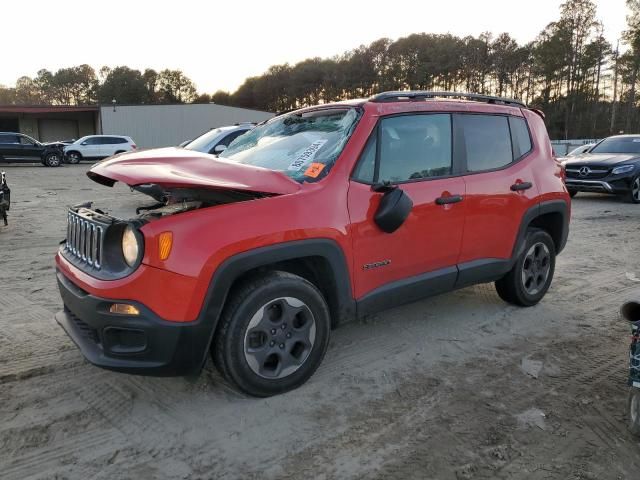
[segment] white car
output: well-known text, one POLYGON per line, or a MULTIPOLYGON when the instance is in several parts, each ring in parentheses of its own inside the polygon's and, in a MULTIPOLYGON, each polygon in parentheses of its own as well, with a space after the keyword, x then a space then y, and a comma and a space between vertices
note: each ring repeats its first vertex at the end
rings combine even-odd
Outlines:
POLYGON ((76 164, 83 160, 99 160, 120 153, 131 151, 137 148, 133 140, 128 136, 110 135, 89 135, 79 139, 64 148, 65 159, 69 163, 76 164))
POLYGON ((591 144, 586 144, 576 148, 569 152, 566 156, 570 157, 586 153, 592 148, 595 146, 595 143, 589 143, 591 144))
POLYGON ((212 129, 195 138, 187 142, 183 142, 180 146, 186 149, 217 155, 223 152, 233 140, 254 128, 255 123, 241 123, 231 126, 225 126, 212 129))

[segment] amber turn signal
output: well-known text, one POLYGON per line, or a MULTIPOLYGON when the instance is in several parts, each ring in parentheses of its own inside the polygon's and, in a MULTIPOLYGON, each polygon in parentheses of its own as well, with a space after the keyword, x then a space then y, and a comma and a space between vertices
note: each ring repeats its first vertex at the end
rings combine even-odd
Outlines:
POLYGON ((133 305, 125 304, 116 304, 112 304, 109 309, 110 314, 111 313, 125 315, 139 315, 140 313, 139 309, 133 305))
POLYGON ((165 261, 169 256, 171 251, 172 245, 173 235, 172 237, 172 232, 164 232, 159 235, 158 243, 159 259, 165 261))

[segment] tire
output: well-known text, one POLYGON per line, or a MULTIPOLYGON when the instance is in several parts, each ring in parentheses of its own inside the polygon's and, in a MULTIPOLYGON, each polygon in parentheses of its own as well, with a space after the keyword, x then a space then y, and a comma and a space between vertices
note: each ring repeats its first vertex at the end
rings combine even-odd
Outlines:
POLYGON ((62 161, 62 155, 58 152, 51 152, 47 154, 46 155, 44 161, 44 165, 48 167, 58 167, 61 165, 62 161))
POLYGON ((539 229, 528 229, 525 239, 525 245, 522 253, 517 259, 511 271, 495 283, 495 287, 498 294, 504 301, 519 306, 528 307, 537 304, 545 295, 552 281, 555 267, 555 246, 552 239, 547 232, 539 229))
POLYGON ((569 189, 568 188, 568 192, 571 198, 572 198, 576 196, 578 192, 577 190, 569 189))
POLYGON ((628 401, 628 428, 631 433, 637 436, 640 436, 640 389, 632 387, 629 392, 628 401))
POLYGON ((303 278, 286 272, 274 271, 245 282, 234 288, 227 300, 212 345, 212 356, 215 364, 225 378, 244 392, 253 396, 266 397, 294 389, 306 382, 319 366, 327 350, 330 334, 330 316, 327 304, 319 290, 312 284, 303 278))
POLYGON ((67 155, 67 160, 69 164, 78 164, 82 159, 82 155, 78 152, 72 151, 74 152, 69 152, 67 155))
POLYGON ((631 203, 637 204, 640 203, 640 176, 635 176, 631 182, 630 189, 627 195, 627 200, 631 203))

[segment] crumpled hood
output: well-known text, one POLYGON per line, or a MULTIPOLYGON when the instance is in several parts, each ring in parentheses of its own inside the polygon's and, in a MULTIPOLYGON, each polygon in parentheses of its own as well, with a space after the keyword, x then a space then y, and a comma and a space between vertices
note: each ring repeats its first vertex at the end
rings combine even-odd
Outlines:
POLYGON ((199 152, 191 151, 173 147, 159 149, 145 150, 121 154, 102 161, 94 165, 87 173, 91 179, 104 185, 110 186, 119 181, 131 186, 153 184, 168 188, 198 188, 257 192, 277 195, 294 193, 300 189, 300 184, 280 172, 230 161, 199 152))
POLYGON ((640 160, 640 155, 636 154, 612 154, 608 153, 598 154, 591 154, 587 153, 571 157, 566 157, 564 160, 566 166, 575 165, 613 165, 624 162, 636 160, 640 160))

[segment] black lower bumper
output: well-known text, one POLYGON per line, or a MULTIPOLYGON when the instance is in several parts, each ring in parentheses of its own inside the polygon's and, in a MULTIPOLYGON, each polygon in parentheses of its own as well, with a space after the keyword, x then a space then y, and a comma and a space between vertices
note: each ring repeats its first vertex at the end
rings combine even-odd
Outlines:
POLYGON ((205 361, 212 333, 213 323, 201 320, 185 323, 169 322, 162 319, 142 304, 129 301, 125 302, 100 298, 89 294, 75 285, 61 273, 57 272, 58 284, 65 308, 55 315, 56 320, 76 344, 89 362, 100 367, 121 372, 144 375, 167 376, 187 375, 198 372, 205 361), (134 306, 139 309, 140 315, 125 315, 109 313, 109 307, 114 303, 126 303, 134 306))
POLYGON ((565 183, 568 189, 580 192, 590 192, 616 194, 619 195, 628 193, 631 189, 631 183, 632 177, 627 178, 619 175, 595 180, 593 179, 584 179, 569 177, 565 178, 565 183))

